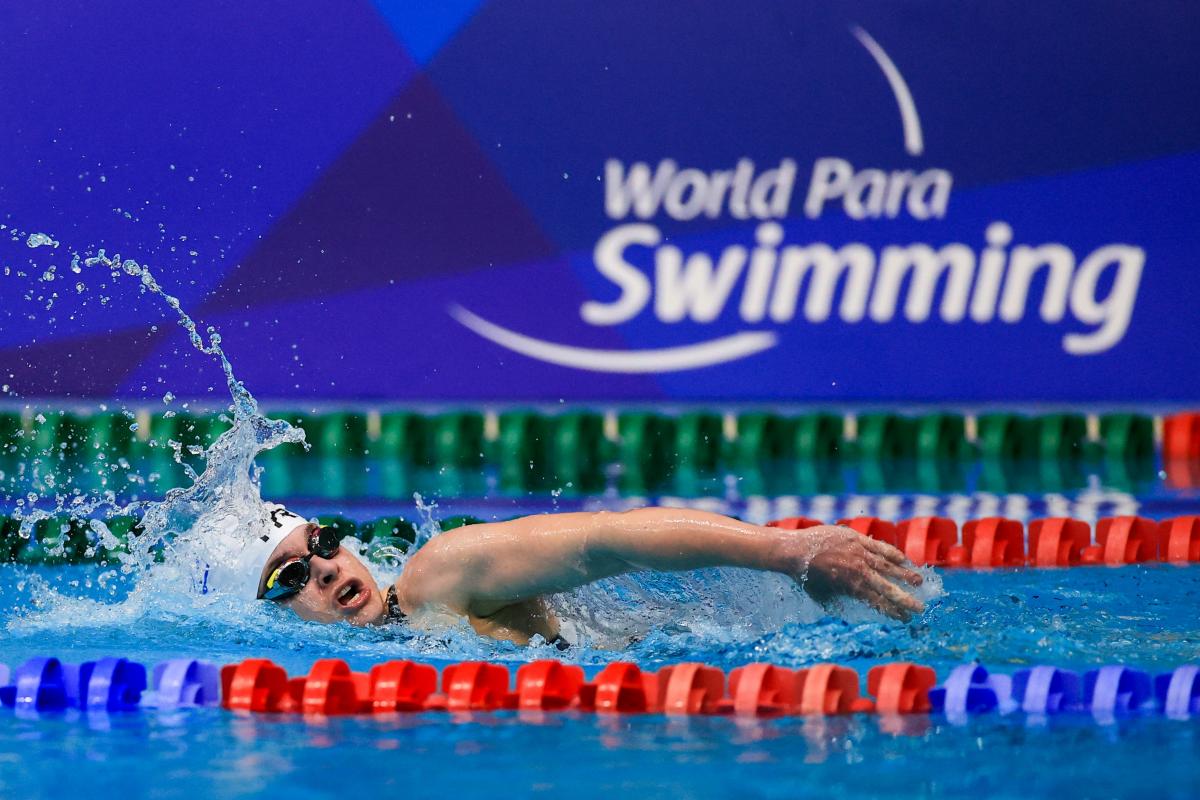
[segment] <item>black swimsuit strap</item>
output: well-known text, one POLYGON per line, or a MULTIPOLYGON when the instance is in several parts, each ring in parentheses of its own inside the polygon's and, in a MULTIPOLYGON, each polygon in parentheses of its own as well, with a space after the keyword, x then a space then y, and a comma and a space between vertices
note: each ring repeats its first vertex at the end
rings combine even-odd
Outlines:
POLYGON ((406 619, 406 615, 399 606, 396 590, 394 585, 387 590, 385 603, 386 601, 385 621, 390 622, 402 622, 406 619))

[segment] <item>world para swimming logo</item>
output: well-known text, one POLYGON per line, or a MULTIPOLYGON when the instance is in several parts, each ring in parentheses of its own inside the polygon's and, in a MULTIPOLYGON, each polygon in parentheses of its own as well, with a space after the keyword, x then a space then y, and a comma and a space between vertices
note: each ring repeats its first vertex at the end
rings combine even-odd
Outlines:
MULTIPOLYGON (((871 247, 868 243, 787 242, 782 220, 798 205, 804 219, 817 220, 830 209, 838 207, 849 220, 867 222, 905 217, 920 221, 945 218, 954 180, 947 169, 909 170, 858 168, 841 157, 821 156, 802 168, 796 159, 786 157, 764 169, 747 157, 724 169, 699 170, 666 158, 655 164, 608 159, 603 174, 605 216, 616 223, 597 240, 592 256, 597 273, 618 292, 614 300, 584 302, 578 311, 584 324, 615 327, 647 313, 666 326, 686 321, 709 325, 731 309, 745 326, 776 326, 767 330, 747 328, 685 345, 650 349, 606 350, 550 341, 505 328, 460 305, 450 306, 449 315, 478 335, 506 349, 554 365, 607 373, 664 373, 708 367, 751 356, 777 346, 783 326, 798 320, 815 325, 835 318, 844 323, 906 321, 919 324, 936 316, 945 323, 1019 322, 1033 312, 1045 323, 1076 321, 1085 329, 1062 335, 1063 351, 1080 357, 1107 351, 1123 338, 1131 320, 1145 261, 1144 249, 1124 242, 1103 245, 1080 258, 1064 243, 1020 244, 1010 224, 998 219, 987 224, 978 243, 931 244, 919 242, 871 247), (687 252, 667 238, 653 220, 664 217, 680 222, 724 216, 757 223, 750 242, 732 244, 715 253, 700 248, 687 252), (635 265, 632 254, 652 253, 650 269, 635 265)), ((883 48, 861 27, 850 31, 880 69, 896 100, 905 151, 911 158, 924 154, 924 138, 917 108, 905 79, 883 48)))

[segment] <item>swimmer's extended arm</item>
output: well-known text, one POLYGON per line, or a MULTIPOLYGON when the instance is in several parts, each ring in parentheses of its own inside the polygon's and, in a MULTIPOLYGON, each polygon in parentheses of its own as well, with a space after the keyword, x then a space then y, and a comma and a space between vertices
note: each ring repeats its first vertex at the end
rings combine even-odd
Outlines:
POLYGON ((716 514, 685 509, 647 508, 630 511, 538 515, 505 522, 465 526, 435 537, 412 557, 397 584, 402 604, 413 610, 428 606, 443 607, 475 617, 487 617, 515 603, 551 593, 569 590, 602 578, 640 570, 675 571, 718 566, 734 566, 789 574, 819 601, 841 594, 861 599, 893 617, 905 619, 923 605, 887 579, 892 576, 915 586, 921 582, 920 576, 903 566, 904 557, 898 550, 845 528, 828 525, 797 532, 751 525, 716 514))

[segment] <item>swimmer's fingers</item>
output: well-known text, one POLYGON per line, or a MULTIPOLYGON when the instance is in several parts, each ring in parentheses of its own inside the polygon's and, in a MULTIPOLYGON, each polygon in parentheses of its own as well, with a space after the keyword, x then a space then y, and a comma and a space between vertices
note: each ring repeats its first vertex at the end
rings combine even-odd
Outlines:
POLYGON ((897 605, 880 591, 871 586, 866 586, 858 598, 877 611, 892 618, 906 623, 911 617, 911 613, 902 607, 897 605))
POLYGON ((860 541, 866 549, 882 557, 895 564, 903 565, 907 560, 906 556, 898 549, 891 545, 876 539, 860 534, 860 541))
POLYGON ((923 577, 918 573, 906 567, 887 560, 873 553, 868 553, 868 560, 877 572, 887 577, 894 578, 915 587, 923 584, 923 577))
POLYGON ((886 603, 887 607, 881 610, 898 619, 907 620, 912 613, 921 613, 924 609, 923 604, 917 599, 908 594, 882 576, 877 573, 867 575, 867 587, 879 595, 886 603))

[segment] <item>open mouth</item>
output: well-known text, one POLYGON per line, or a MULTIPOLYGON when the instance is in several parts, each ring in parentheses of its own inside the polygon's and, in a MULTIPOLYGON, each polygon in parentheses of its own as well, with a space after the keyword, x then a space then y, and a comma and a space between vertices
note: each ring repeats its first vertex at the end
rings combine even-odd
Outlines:
POLYGON ((365 603, 369 596, 363 583, 357 579, 350 579, 337 591, 335 598, 338 605, 344 610, 354 610, 361 607, 365 603))

